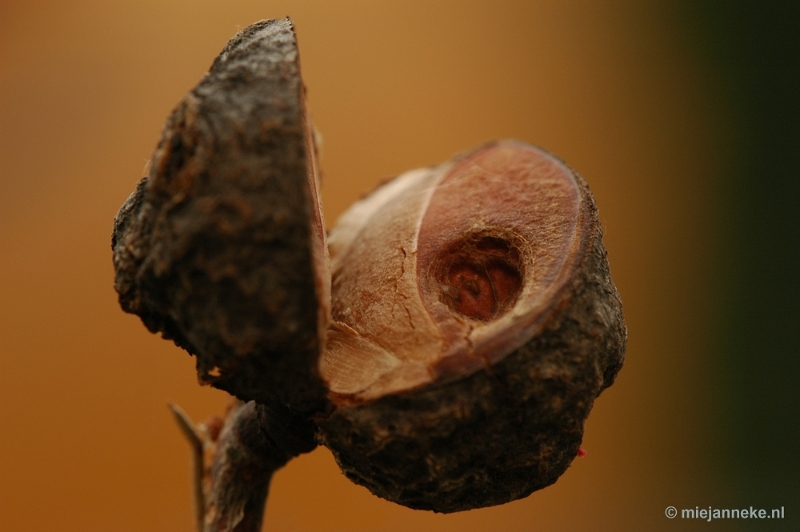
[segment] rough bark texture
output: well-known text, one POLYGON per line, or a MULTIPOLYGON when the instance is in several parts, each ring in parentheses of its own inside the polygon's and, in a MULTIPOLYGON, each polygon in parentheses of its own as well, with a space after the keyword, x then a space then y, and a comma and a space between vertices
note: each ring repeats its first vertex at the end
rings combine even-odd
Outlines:
POLYGON ((539 332, 524 345, 493 365, 461 379, 436 382, 423 388, 388 396, 360 406, 339 406, 329 418, 319 421, 321 443, 329 447, 346 476, 377 495, 412 508, 451 512, 500 504, 518 499, 555 482, 578 453, 585 421, 597 395, 613 381, 623 361, 627 333, 623 319, 620 299, 611 280, 595 204, 585 182, 576 175, 583 197, 580 226, 584 228, 573 280, 556 295, 548 311, 542 316, 539 332))
MULTIPOLYGON (((112 239, 117 290, 123 310, 139 315, 150 331, 158 332, 196 356, 199 380, 256 403, 238 404, 227 417, 204 476, 202 519, 205 531, 258 531, 272 473, 293 456, 314 448, 313 434, 332 451, 346 476, 379 496, 413 508, 450 512, 507 503, 555 482, 577 455, 586 418, 598 394, 612 383, 623 361, 626 333, 619 297, 611 280, 594 201, 583 179, 573 175, 581 194, 576 245, 565 255, 567 279, 522 334, 507 328, 514 345, 473 356, 468 369, 459 362, 460 345, 449 342, 444 366, 421 366, 425 384, 402 387, 357 401, 339 401, 320 378, 319 363, 330 321, 330 276, 317 189, 313 139, 305 112, 295 36, 290 21, 261 21, 232 38, 199 85, 182 100, 167 122, 149 173, 118 212, 112 239)), ((504 295, 496 301, 447 299, 449 308, 465 318, 488 323, 513 310, 524 276, 512 238, 496 250, 511 262, 478 264, 504 295)), ((444 262, 438 283, 458 285, 473 263, 444 262)), ((356 271, 353 288, 377 300, 375 283, 356 271)), ((401 317, 410 321, 409 346, 426 333, 414 326, 407 307, 401 317)), ((340 362, 358 369, 371 355, 363 352, 340 362)), ((394 253, 404 260, 418 251, 399 246, 394 253)), ((369 247, 368 260, 387 260, 369 247)), ((446 296, 456 287, 444 286, 446 296)))
POLYGON ((227 391, 244 400, 280 401, 300 411, 316 411, 324 406, 326 391, 318 376, 317 361, 322 345, 329 294, 324 238, 316 191, 314 146, 306 118, 296 41, 290 20, 258 22, 239 33, 227 45, 198 86, 184 97, 167 121, 148 176, 142 180, 116 217, 112 241, 117 289, 123 310, 139 315, 150 331, 158 332, 196 356, 199 380, 227 391))

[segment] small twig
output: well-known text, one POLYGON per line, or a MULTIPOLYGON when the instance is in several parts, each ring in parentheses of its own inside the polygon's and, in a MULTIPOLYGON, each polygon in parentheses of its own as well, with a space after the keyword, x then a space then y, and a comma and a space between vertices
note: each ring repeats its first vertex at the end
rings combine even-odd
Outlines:
POLYGON ((178 426, 182 433, 186 438, 191 448, 192 460, 192 472, 193 498, 196 528, 196 532, 203 532, 203 527, 205 512, 205 505, 203 484, 204 478, 204 436, 195 426, 184 410, 171 401, 168 405, 172 412, 178 426))
POLYGON ((314 425, 278 404, 266 405, 236 401, 228 411, 217 438, 207 434, 204 425, 194 425, 186 413, 174 404, 170 406, 181 431, 190 443, 193 459, 193 486, 197 532, 260 532, 269 486, 273 473, 295 456, 313 450, 316 446, 314 425))

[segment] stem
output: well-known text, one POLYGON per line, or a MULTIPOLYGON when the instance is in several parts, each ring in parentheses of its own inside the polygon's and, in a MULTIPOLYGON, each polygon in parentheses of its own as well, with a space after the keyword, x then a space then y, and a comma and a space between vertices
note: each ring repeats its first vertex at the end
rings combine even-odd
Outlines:
POLYGON ((178 424, 191 446, 193 455, 195 512, 198 532, 260 532, 270 483, 273 473, 294 457, 314 449, 317 445, 314 438, 315 426, 307 420, 292 413, 285 407, 277 403, 269 405, 237 401, 230 407, 216 439, 203 424, 195 426, 178 406, 170 405, 178 424))

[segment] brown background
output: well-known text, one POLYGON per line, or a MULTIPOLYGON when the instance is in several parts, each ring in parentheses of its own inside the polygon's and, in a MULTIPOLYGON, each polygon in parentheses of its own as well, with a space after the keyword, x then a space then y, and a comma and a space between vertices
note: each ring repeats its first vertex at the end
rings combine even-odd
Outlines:
POLYGON ((725 182, 721 141, 711 133, 727 128, 726 99, 692 50, 679 10, 664 2, 291 1, 150 0, 133 2, 39 1, 0 2, 0 531, 191 531, 188 450, 167 412, 167 399, 177 401, 197 420, 222 411, 226 395, 197 385, 192 358, 170 343, 148 333, 138 319, 119 310, 114 291, 109 243, 112 218, 143 172, 167 114, 184 93, 195 85, 230 36, 256 19, 292 16, 297 29, 311 113, 323 136, 323 202, 328 224, 377 181, 406 170, 443 161, 455 153, 492 138, 517 138, 541 145, 564 159, 588 180, 599 204, 613 276, 622 296, 630 334, 627 362, 616 384, 599 398, 588 422, 583 446, 587 451, 554 486, 505 506, 445 516, 412 511, 378 499, 342 476, 326 448, 292 462, 274 478, 264 528, 271 531, 456 531, 673 530, 689 525, 664 518, 664 507, 753 504, 732 495, 731 470, 717 459, 725 384, 708 349, 714 341, 714 268, 725 182))

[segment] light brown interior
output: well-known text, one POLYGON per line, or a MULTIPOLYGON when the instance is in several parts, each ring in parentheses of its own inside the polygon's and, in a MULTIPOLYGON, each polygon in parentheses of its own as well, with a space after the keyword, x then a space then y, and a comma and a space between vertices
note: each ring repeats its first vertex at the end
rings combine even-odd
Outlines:
POLYGON ((329 235, 332 270, 332 322, 320 368, 334 401, 359 403, 420 386, 437 379, 463 376, 492 364, 523 344, 537 329, 551 297, 569 280, 577 256, 582 252, 580 214, 581 194, 572 172, 557 159, 539 149, 518 142, 508 141, 487 145, 449 164, 406 173, 375 191, 344 214, 329 235))

